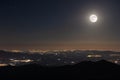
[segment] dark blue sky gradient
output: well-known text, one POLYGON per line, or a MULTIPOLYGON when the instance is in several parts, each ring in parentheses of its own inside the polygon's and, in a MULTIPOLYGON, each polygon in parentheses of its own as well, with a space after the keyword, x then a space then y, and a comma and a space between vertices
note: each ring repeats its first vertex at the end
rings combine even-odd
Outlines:
POLYGON ((120 31, 120 1, 118 0, 66 0, 5 0, 1 0, 0 3, 0 49, 108 49, 119 50, 120 44, 120 35, 119 37, 120 31), (94 13, 99 16, 98 17, 98 22, 94 24, 90 23, 89 19, 89 15, 93 13, 94 13))

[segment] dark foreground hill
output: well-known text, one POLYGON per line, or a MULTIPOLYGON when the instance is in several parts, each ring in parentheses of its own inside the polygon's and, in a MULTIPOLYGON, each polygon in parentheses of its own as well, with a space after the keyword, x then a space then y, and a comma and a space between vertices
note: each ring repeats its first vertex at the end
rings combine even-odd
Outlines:
POLYGON ((114 79, 112 80, 120 79, 120 66, 103 60, 101 61, 96 62, 86 61, 82 62, 78 64, 73 65, 69 65, 58 67, 45 67, 35 64, 31 64, 22 66, 12 67, 14 66, 1 67, 0 70, 0 78, 2 79, 11 80, 16 79, 16 80, 20 79, 23 80, 27 79, 31 79, 35 80, 35 79, 39 80, 43 80, 47 79, 49 80, 54 79, 58 80, 57 79, 65 80, 64 79, 70 80, 69 79, 75 80, 79 80, 98 79, 96 80, 101 79, 114 79))

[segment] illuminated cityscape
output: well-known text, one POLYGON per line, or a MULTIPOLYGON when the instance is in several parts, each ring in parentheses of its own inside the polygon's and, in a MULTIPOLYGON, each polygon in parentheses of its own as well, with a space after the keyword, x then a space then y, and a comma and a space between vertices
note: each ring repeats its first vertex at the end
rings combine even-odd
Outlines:
POLYGON ((9 65, 13 66, 22 65, 34 63, 42 65, 51 66, 69 65, 76 64, 83 61, 93 61, 106 60, 113 63, 120 64, 120 52, 106 51, 95 51, 89 50, 85 51, 81 50, 62 50, 58 51, 60 50, 50 51, 33 51, 35 52, 27 51, 22 51, 18 50, 6 51, 1 50, 0 53, 0 66, 5 66, 9 65), (9 57, 8 55, 9 53, 9 57))

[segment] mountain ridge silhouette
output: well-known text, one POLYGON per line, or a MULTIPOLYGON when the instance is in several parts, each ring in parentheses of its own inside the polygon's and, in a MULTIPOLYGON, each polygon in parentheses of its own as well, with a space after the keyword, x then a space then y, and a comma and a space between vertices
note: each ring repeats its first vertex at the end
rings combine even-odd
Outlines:
POLYGON ((119 65, 103 60, 95 62, 89 61, 84 61, 80 63, 72 65, 68 65, 56 67, 55 65, 55 67, 51 67, 43 66, 36 64, 31 64, 20 66, 11 66, 1 67, 0 70, 0 75, 1 79, 7 78, 9 79, 13 78, 11 79, 29 78, 34 79, 32 78, 45 79, 57 79, 55 78, 62 79, 70 79, 74 80, 75 78, 87 80, 90 79, 120 79, 120 65, 119 65))

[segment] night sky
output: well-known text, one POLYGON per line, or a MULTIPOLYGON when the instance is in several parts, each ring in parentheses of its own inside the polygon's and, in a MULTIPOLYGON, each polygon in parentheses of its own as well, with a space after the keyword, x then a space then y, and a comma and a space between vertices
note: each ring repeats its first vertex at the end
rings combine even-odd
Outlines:
POLYGON ((92 49, 119 50, 120 46, 120 35, 119 37, 120 31, 120 0, 0 0, 0 49, 20 49, 24 50, 31 49, 44 49, 42 50, 51 49, 49 50, 58 49, 92 49), (89 21, 89 17, 91 14, 95 14, 98 16, 98 20, 96 23, 92 23, 89 21))

